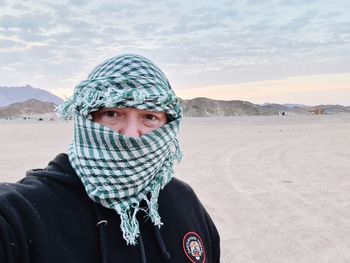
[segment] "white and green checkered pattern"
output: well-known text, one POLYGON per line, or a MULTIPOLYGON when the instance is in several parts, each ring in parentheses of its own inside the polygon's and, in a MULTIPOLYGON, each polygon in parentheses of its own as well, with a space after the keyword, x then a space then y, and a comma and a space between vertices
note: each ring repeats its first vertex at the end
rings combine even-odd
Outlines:
POLYGON ((182 112, 180 107, 180 103, 163 72, 149 60, 141 56, 135 55, 124 55, 119 57, 111 58, 100 65, 89 75, 87 80, 83 81, 76 86, 74 91, 74 95, 57 109, 57 114, 63 119, 69 119, 77 113, 87 118, 90 113, 105 107, 109 108, 128 107, 166 112, 170 120, 181 117, 182 112))
POLYGON ((76 86, 73 96, 57 109, 58 115, 63 119, 74 117, 74 138, 68 149, 69 160, 83 183, 87 193, 92 200, 108 208, 113 209, 120 215, 122 235, 128 244, 136 244, 136 239, 139 234, 139 225, 136 218, 137 212, 141 209, 147 213, 154 224, 160 227, 162 223, 158 210, 158 198, 160 190, 170 181, 173 175, 173 160, 181 160, 181 152, 176 138, 182 116, 180 104, 167 79, 160 69, 144 57, 133 55, 122 55, 108 60, 100 65, 89 75, 87 79, 76 86), (130 107, 155 111, 166 112, 169 123, 139 138, 126 137, 109 128, 90 120, 92 112, 104 108, 123 108, 130 107), (147 207, 140 207, 140 202, 144 200, 147 207))
POLYGON ((105 126, 99 124, 79 116, 75 116, 75 123, 74 140, 71 144, 68 152, 71 164, 81 179, 90 198, 103 206, 116 210, 124 220, 124 227, 123 232, 124 238, 133 245, 139 232, 137 221, 130 215, 138 211, 140 202, 146 199, 152 222, 157 225, 161 225, 160 217, 157 210, 157 200, 159 192, 171 179, 173 175, 173 159, 181 160, 181 156, 176 136, 178 132, 179 120, 175 120, 155 130, 151 133, 138 138, 126 137, 105 126))

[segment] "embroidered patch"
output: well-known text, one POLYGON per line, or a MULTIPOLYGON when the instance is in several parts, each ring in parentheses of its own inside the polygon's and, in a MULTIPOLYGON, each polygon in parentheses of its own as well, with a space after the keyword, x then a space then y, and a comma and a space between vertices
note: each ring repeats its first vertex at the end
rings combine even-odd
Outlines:
POLYGON ((202 240, 201 239, 197 233, 193 232, 187 232, 183 239, 183 249, 186 255, 192 263, 204 263, 205 261, 205 252, 202 240))

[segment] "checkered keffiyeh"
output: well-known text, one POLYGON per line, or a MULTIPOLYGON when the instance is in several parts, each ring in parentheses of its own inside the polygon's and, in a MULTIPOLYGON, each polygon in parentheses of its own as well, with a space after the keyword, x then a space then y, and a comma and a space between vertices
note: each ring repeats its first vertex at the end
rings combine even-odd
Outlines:
POLYGON ((159 68, 146 58, 138 55, 123 55, 117 57, 111 58, 100 65, 89 75, 87 80, 83 81, 76 86, 74 91, 74 95, 58 108, 57 113, 63 119, 69 119, 77 112, 87 118, 91 112, 96 111, 102 108, 110 108, 131 107, 141 109, 166 112, 170 120, 180 118, 182 114, 179 101, 171 87, 165 75, 159 68))
POLYGON ((181 159, 181 153, 176 137, 178 132, 182 114, 178 99, 171 88, 167 79, 160 69, 147 59, 136 55, 123 55, 106 61, 99 66, 89 75, 88 80, 81 82, 75 89, 73 96, 57 109, 62 119, 74 118, 74 138, 68 149, 68 154, 70 162, 83 183, 88 196, 94 201, 108 208, 113 209, 120 215, 122 235, 128 244, 136 244, 136 239, 139 235, 139 225, 136 218, 137 212, 141 209, 147 213, 153 223, 160 227, 162 223, 158 210, 158 198, 160 190, 173 178, 173 162, 181 159), (89 120, 92 112, 106 107, 111 108, 130 107, 165 112, 168 116, 169 123, 139 138, 126 137, 107 127, 89 120), (140 201, 145 201, 146 207, 140 207, 140 201))

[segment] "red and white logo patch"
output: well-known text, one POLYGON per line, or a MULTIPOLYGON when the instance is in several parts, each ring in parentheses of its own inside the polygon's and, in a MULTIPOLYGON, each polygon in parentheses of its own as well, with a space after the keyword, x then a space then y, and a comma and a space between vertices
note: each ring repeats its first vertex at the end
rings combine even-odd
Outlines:
POLYGON ((198 234, 194 232, 189 232, 187 233, 186 233, 183 239, 183 249, 187 257, 189 258, 190 262, 197 263, 205 263, 205 252, 202 240, 198 234))

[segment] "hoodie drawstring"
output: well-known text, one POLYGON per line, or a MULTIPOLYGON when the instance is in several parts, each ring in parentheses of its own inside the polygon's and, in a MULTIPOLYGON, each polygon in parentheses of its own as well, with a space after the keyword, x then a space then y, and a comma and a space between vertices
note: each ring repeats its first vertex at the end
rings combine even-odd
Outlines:
MULTIPOLYGON (((100 246, 102 258, 102 263, 108 263, 108 256, 107 231, 107 227, 106 227, 108 223, 104 218, 97 204, 94 204, 98 222, 96 226, 98 229, 100 237, 100 246)), ((152 224, 154 231, 155 236, 161 253, 162 258, 167 261, 171 259, 171 254, 168 252, 163 239, 161 235, 160 230, 158 226, 152 224)), ((142 262, 146 262, 145 252, 144 249, 142 237, 140 232, 138 245, 140 246, 142 257, 142 262)))
POLYGON ((95 210, 97 215, 98 221, 99 222, 95 225, 98 229, 100 237, 100 246, 102 258, 102 263, 108 263, 108 253, 107 234, 107 229, 106 227, 108 222, 104 219, 103 218, 99 209, 97 205, 95 203, 95 210))
POLYGON ((170 260, 171 256, 172 255, 168 252, 164 242, 161 235, 159 227, 155 225, 153 225, 154 231, 159 247, 160 248, 162 257, 167 261, 170 260))
POLYGON ((147 263, 146 254, 145 255, 145 250, 141 234, 141 232, 138 238, 138 246, 140 251, 142 262, 143 263, 147 263))

